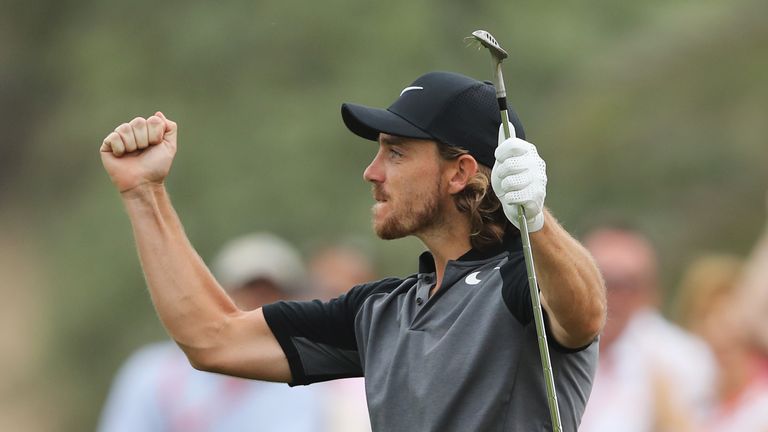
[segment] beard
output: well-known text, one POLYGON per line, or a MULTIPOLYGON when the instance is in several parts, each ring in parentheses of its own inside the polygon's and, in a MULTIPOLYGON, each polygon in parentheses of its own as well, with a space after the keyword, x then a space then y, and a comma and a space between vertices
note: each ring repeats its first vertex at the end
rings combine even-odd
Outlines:
MULTIPOLYGON (((392 201, 387 200, 387 204, 392 206, 388 215, 378 223, 375 216, 376 208, 373 208, 373 228, 379 238, 386 240, 396 239, 419 233, 440 225, 443 219, 443 211, 440 199, 440 184, 436 183, 434 187, 420 193, 410 193, 398 200, 396 206, 392 205, 392 201)), ((383 193, 374 184, 374 197, 385 197, 383 193)))

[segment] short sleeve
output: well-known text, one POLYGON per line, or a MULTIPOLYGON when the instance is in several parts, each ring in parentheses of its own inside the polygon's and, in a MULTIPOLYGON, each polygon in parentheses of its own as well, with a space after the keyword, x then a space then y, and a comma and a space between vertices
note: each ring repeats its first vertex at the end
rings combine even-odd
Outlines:
MULTIPOLYGON (((503 282, 502 295, 505 303, 507 307, 519 323, 524 326, 532 324, 534 320, 533 313, 533 309, 528 279, 527 271, 522 253, 514 253, 510 255, 508 262, 502 265, 500 270, 503 282)), ((554 349, 564 353, 573 353, 581 351, 590 346, 594 341, 582 347, 576 348, 569 348, 562 345, 552 336, 552 332, 550 328, 550 321, 547 310, 542 307, 542 314, 543 322, 547 336, 548 345, 554 349)))
POLYGON ((292 376, 291 386, 308 384, 342 378, 358 377, 363 376, 363 372, 355 334, 355 317, 363 302, 373 293, 381 291, 382 287, 397 285, 393 280, 384 280, 354 287, 348 293, 326 302, 317 300, 300 302, 292 301, 284 301, 264 306, 263 310, 266 321, 283 350, 288 360, 292 376))
POLYGON ((507 262, 502 265, 500 269, 503 284, 502 289, 502 296, 507 307, 519 323, 524 326, 532 322, 533 316, 527 273, 524 258, 522 252, 514 252, 510 254, 507 262))

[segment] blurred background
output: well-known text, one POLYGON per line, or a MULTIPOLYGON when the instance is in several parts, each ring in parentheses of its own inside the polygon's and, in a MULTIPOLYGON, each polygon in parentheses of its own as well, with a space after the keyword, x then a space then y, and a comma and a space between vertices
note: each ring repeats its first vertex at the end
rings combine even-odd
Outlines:
POLYGON ((5 0, 0 7, 0 265, 0 430, 93 430, 116 369, 137 346, 166 337, 148 298, 121 201, 102 169, 97 152, 102 139, 120 123, 161 110, 180 125, 179 151, 167 185, 193 244, 206 260, 229 238, 254 230, 272 230, 307 251, 313 245, 348 235, 370 245, 380 275, 414 273, 421 246, 416 240, 377 241, 369 228, 370 188, 362 179, 363 170, 376 148, 347 132, 339 116, 340 103, 347 101, 386 107, 416 76, 431 70, 449 70, 491 80, 490 55, 466 47, 463 38, 478 28, 490 31, 511 55, 504 65, 509 98, 549 166, 548 206, 576 236, 604 218, 626 218, 648 233, 659 250, 666 305, 670 303, 682 268, 703 249, 747 255, 764 225, 768 176, 768 55, 768 2, 757 0, 652 0, 641 2, 595 1, 576 3, 477 1, 348 1, 298 2, 273 1, 193 2, 167 1, 5 0))

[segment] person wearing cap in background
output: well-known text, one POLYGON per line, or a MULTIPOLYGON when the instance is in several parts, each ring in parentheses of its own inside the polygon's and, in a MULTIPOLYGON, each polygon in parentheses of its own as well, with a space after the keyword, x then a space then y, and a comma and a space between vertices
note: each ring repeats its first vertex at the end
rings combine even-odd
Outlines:
MULTIPOLYGON (((361 245, 355 242, 347 241, 326 244, 314 250, 308 260, 309 275, 314 295, 321 300, 327 301, 344 294, 352 287, 375 279, 374 266, 369 255, 361 245)), ((363 432, 371 430, 367 412, 367 405, 365 399, 365 387, 362 378, 347 378, 316 384, 322 389, 327 390, 326 401, 329 425, 334 432, 363 432)))
POLYGON ((541 296, 564 430, 576 431, 589 394, 597 362, 597 336, 605 320, 606 308, 603 281, 590 255, 543 207, 547 180, 544 162, 533 145, 528 143, 517 115, 510 113, 518 138, 500 139, 500 118, 493 85, 450 72, 431 72, 406 87, 387 110, 344 103, 342 118, 352 133, 379 143, 377 153, 364 172, 364 179, 373 185, 373 228, 382 240, 415 236, 429 249, 419 258, 418 273, 354 286, 348 293, 330 301, 277 302, 248 313, 236 309, 189 244, 163 184, 177 148, 177 125, 161 113, 122 124, 105 138, 100 149, 103 163, 122 198, 133 227, 141 262, 155 306, 166 328, 197 368, 258 379, 285 382, 293 386, 345 377, 364 376, 372 429, 376 431, 423 431, 544 430, 551 425, 517 217, 517 205, 525 206, 541 296))
MULTIPOLYGON (((208 431, 275 431, 308 432, 329 431, 323 392, 307 386, 297 393, 281 385, 219 375, 193 369, 183 352, 171 341, 144 346, 129 358, 117 375, 102 413, 98 432, 173 431, 185 432, 208 431)), ((264 304, 297 296, 305 286, 305 270, 298 252, 287 242, 271 234, 259 233, 236 238, 225 245, 213 262, 214 273, 239 309, 250 312, 264 304)))

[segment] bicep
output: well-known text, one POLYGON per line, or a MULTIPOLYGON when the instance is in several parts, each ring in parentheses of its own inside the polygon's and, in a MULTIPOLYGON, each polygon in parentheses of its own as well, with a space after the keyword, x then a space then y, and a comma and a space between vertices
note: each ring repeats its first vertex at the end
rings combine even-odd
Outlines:
POLYGON ((354 328, 355 302, 346 295, 325 303, 317 300, 309 302, 280 302, 265 306, 264 310, 265 318, 287 359, 291 377, 290 385, 304 385, 333 379, 362 376, 360 357, 358 353, 354 328))
POLYGON ((301 385, 333 379, 362 376, 362 367, 357 345, 354 322, 359 305, 374 289, 385 290, 398 285, 400 280, 392 279, 355 287, 345 294, 327 302, 315 301, 283 301, 267 305, 252 312, 238 312, 229 316, 219 331, 221 336, 212 355, 189 356, 209 359, 202 367, 206 370, 249 378, 301 385))

